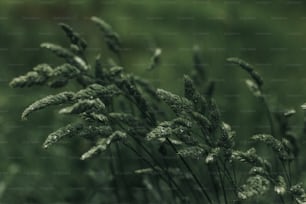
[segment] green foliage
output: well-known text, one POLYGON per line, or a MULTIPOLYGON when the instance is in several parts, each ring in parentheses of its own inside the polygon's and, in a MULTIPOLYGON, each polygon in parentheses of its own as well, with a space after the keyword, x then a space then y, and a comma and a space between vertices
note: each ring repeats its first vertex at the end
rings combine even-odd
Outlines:
MULTIPOLYGON (((126 74, 121 59, 121 46, 119 36, 109 24, 96 17, 90 18, 100 29, 109 49, 118 56, 118 62, 112 61, 107 64, 102 64, 100 54, 96 58, 95 64, 91 66, 85 58, 87 44, 85 40, 69 26, 65 24, 60 24, 71 44, 70 49, 51 43, 44 43, 40 46, 47 49, 65 60, 65 64, 53 67, 46 64, 40 64, 25 75, 13 79, 10 85, 14 87, 29 87, 35 85, 47 85, 53 88, 64 88, 73 78, 80 88, 76 91, 64 91, 38 100, 25 109, 21 119, 25 119, 34 112, 55 105, 66 105, 58 113, 65 115, 71 115, 76 121, 62 127, 48 135, 42 147, 46 148, 64 139, 74 138, 87 140, 88 151, 82 154, 81 160, 87 160, 100 153, 110 155, 110 165, 112 182, 117 185, 121 184, 126 187, 118 191, 119 185, 114 188, 113 195, 118 199, 129 199, 131 194, 127 185, 127 177, 115 174, 115 165, 124 170, 123 165, 135 169, 135 165, 123 164, 122 160, 130 157, 129 153, 136 154, 141 161, 137 165, 141 165, 141 169, 131 171, 139 176, 139 181, 151 189, 159 189, 154 192, 156 202, 161 202, 159 198, 164 198, 166 203, 222 203, 221 199, 226 203, 236 200, 241 201, 262 198, 273 186, 273 197, 277 197, 284 203, 294 197, 297 203, 305 203, 305 194, 301 185, 292 186, 291 164, 297 156, 297 146, 294 137, 290 137, 288 117, 294 114, 291 110, 278 118, 279 126, 286 124, 285 130, 276 131, 275 123, 275 116, 271 113, 262 91, 263 79, 250 64, 237 58, 229 58, 228 62, 236 64, 249 73, 252 79, 245 82, 254 95, 261 98, 270 117, 271 134, 258 134, 250 138, 254 141, 263 143, 272 148, 275 161, 271 162, 267 159, 258 155, 253 144, 248 151, 243 151, 242 146, 237 145, 236 134, 232 127, 223 120, 221 112, 213 98, 213 85, 209 85, 205 92, 199 88, 199 75, 206 75, 205 68, 200 58, 198 48, 194 52, 194 62, 195 72, 190 76, 184 75, 184 97, 162 89, 156 89, 147 81, 132 74, 126 74), (162 186, 170 188, 170 196, 163 194, 161 190, 162 186), (244 171, 249 171, 248 177, 244 178, 244 171), (118 159, 113 162, 114 150, 118 159), (216 176, 211 177, 206 176, 216 172, 216 176), (174 114, 167 109, 162 105, 167 105, 174 114), (212 187, 213 191, 208 191, 208 187, 212 187), (166 160, 169 156, 173 161, 166 160), (125 147, 129 152, 124 152, 125 147)), ((151 59, 149 69, 156 68, 160 59, 161 49, 157 48, 151 59)), ((145 193, 143 197, 149 196, 145 193)))

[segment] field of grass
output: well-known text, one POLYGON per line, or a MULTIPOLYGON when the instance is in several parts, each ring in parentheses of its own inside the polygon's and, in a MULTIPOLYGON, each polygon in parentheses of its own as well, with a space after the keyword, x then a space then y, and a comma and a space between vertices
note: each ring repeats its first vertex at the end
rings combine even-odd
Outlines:
POLYGON ((231 1, 77 1, 25 1, 4 1, 0 3, 0 35, 1 95, 0 100, 1 152, 0 203, 9 203, 204 203, 306 203, 303 187, 305 162, 303 146, 305 134, 304 127, 304 109, 300 106, 306 102, 305 73, 304 69, 306 44, 305 31, 305 3, 301 1, 257 1, 253 2, 231 1), (61 22, 69 25, 88 42, 84 51, 79 36, 66 37, 64 31, 57 25, 61 22), (30 104, 49 95, 53 96, 36 103, 24 112, 23 119, 36 110, 51 106, 30 116, 28 120, 21 120, 21 114, 30 104), (42 42, 54 43, 66 47, 70 51, 48 44, 40 46, 42 42), (91 16, 97 16, 110 24, 111 28, 98 19, 91 20, 91 16), (10 80, 31 71, 27 77, 10 80), (33 67, 43 63, 48 63, 37 68, 32 71, 33 67), (116 41, 119 33, 120 44, 116 41), (43 148, 57 142, 49 148, 43 148), (100 61, 96 59, 100 54, 100 61))

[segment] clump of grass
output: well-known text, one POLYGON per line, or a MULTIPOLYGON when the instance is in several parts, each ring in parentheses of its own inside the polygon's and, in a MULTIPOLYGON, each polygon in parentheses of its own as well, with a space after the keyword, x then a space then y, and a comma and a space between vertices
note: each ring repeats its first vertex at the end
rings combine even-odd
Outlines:
MULTIPOLYGON (((255 96, 261 99, 268 114, 271 128, 271 133, 258 134, 251 137, 252 141, 266 144, 272 151, 275 157, 275 162, 269 161, 256 152, 255 145, 248 150, 243 150, 235 144, 236 132, 223 120, 217 105, 213 98, 213 83, 209 84, 204 92, 199 77, 206 76, 205 67, 201 60, 198 47, 194 52, 194 70, 191 76, 184 75, 184 96, 180 96, 171 92, 153 87, 149 82, 132 74, 124 73, 124 67, 118 66, 115 60, 106 65, 102 65, 100 55, 96 55, 96 61, 92 66, 86 59, 87 42, 67 24, 59 24, 72 44, 67 48, 51 43, 43 43, 41 47, 49 50, 64 60, 63 64, 56 66, 52 66, 48 64, 40 64, 24 75, 13 79, 10 84, 13 87, 48 86, 54 88, 61 88, 74 81, 81 86, 80 90, 75 92, 67 91, 45 97, 28 106, 22 114, 22 119, 26 119, 34 112, 53 106, 66 106, 59 111, 60 114, 74 116, 75 120, 63 127, 49 134, 42 147, 47 148, 61 140, 77 137, 90 141, 92 145, 79 158, 85 160, 92 158, 102 153, 111 153, 114 145, 120 158, 125 156, 122 152, 126 149, 135 154, 141 159, 141 163, 137 163, 133 172, 154 195, 148 195, 144 193, 143 197, 149 197, 158 203, 162 197, 166 203, 241 203, 248 200, 251 202, 268 194, 275 201, 283 203, 292 203, 292 199, 298 203, 305 203, 305 194, 301 184, 293 184, 294 180, 291 170, 292 166, 298 155, 296 138, 292 135, 288 119, 296 112, 289 111, 277 116, 271 112, 263 90, 263 79, 253 66, 244 61, 237 58, 229 58, 228 62, 238 65, 249 74, 250 78, 246 80, 246 84, 255 96), (161 185, 167 186, 171 191, 171 195, 164 195, 161 189, 161 185), (167 156, 174 157, 174 161, 167 160, 167 156), (169 109, 165 110, 163 105, 167 105, 169 109), (142 169, 135 168, 142 164, 142 169), (245 167, 237 169, 237 165, 245 167), (245 169, 249 172, 246 176, 245 169)), ((119 36, 110 25, 96 16, 90 19, 99 27, 110 50, 115 53, 120 61, 120 52, 121 48, 119 36)), ((127 200, 131 195, 123 192, 128 190, 117 185, 113 195, 120 200, 127 200)), ((149 70, 156 68, 160 61, 161 49, 157 48, 150 62, 149 70)))

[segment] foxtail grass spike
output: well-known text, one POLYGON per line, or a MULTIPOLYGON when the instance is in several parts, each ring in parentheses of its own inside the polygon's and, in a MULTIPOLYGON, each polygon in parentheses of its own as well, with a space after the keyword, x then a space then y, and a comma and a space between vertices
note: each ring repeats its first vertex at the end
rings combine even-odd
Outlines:
POLYGON ((220 153, 221 149, 218 147, 211 149, 208 153, 207 157, 206 157, 205 161, 207 164, 212 163, 214 163, 217 159, 217 158, 220 153))
POLYGON ((258 87, 261 87, 263 84, 263 80, 261 76, 255 71, 254 67, 243 60, 239 59, 240 58, 236 58, 232 57, 234 58, 228 58, 227 61, 234 64, 238 65, 243 69, 249 73, 249 74, 256 83, 258 87))
POLYGON ((42 75, 46 76, 50 76, 54 72, 51 66, 47 64, 40 64, 36 66, 33 68, 33 72, 34 71, 42 75))
POLYGON ((255 141, 262 142, 268 146, 272 148, 272 149, 282 160, 286 160, 290 159, 289 155, 281 141, 280 141, 274 137, 270 135, 264 134, 259 134, 252 136, 252 138, 255 141))
POLYGON ((80 70, 85 71, 89 69, 89 68, 86 62, 80 57, 76 55, 67 49, 55 44, 49 43, 43 43, 42 42, 41 47, 49 50, 59 57, 65 59, 66 61, 67 62, 79 68, 80 70))
POLYGON ((288 118, 296 114, 296 110, 294 109, 290 109, 286 110, 283 114, 284 116, 288 118))
POLYGON ((161 59, 162 49, 160 48, 156 48, 154 51, 153 55, 150 60, 150 64, 149 65, 148 70, 152 70, 157 67, 160 63, 161 59))
POLYGON ((206 78, 205 67, 202 61, 200 54, 200 47, 196 45, 193 48, 193 59, 194 67, 196 71, 199 75, 200 78, 204 80, 202 81, 206 81, 206 78))
POLYGON ((303 188, 301 183, 299 184, 297 184, 293 186, 291 186, 290 191, 295 200, 298 204, 305 204, 306 202, 306 194, 304 188, 303 188))
POLYGON ((83 53, 85 50, 87 46, 87 44, 85 40, 81 37, 79 33, 75 32, 70 26, 64 23, 59 23, 59 25, 63 30, 66 34, 70 41, 73 45, 77 46, 81 53, 83 53))
POLYGON ((187 99, 191 101, 196 105, 197 105, 202 102, 201 100, 201 96, 200 94, 195 87, 195 86, 192 79, 187 75, 184 75, 184 94, 187 99))
POLYGON ((113 52, 118 55, 120 55, 121 47, 120 39, 118 34, 115 32, 111 26, 101 19, 97 17, 93 16, 91 19, 100 29, 102 32, 104 36, 104 38, 109 49, 113 52))
POLYGON ((106 138, 102 138, 98 140, 96 145, 94 146, 81 156, 81 160, 85 160, 92 157, 93 156, 97 154, 106 150, 111 143, 121 140, 126 138, 127 136, 124 132, 118 131, 113 132, 110 136, 106 138))
POLYGON ((266 160, 262 158, 256 154, 256 150, 255 148, 251 148, 245 152, 240 151, 236 150, 235 149, 232 153, 231 159, 234 160, 241 162, 246 163, 252 166, 262 167, 268 171, 272 170, 271 169, 271 164, 266 160))
POLYGON ((92 113, 84 113, 80 116, 86 121, 91 121, 98 122, 103 124, 107 124, 109 121, 109 119, 103 114, 98 113, 94 112, 90 112, 92 113))
POLYGON ((186 97, 181 97, 170 92, 166 91, 162 89, 157 89, 157 95, 167 104, 168 104, 175 113, 180 114, 183 112, 190 112, 193 110, 193 106, 192 102, 185 98, 186 97))
POLYGON ((64 103, 70 102, 72 101, 75 94, 72 92, 63 92, 56 95, 51 95, 41 99, 35 102, 26 108, 22 114, 22 116, 21 116, 23 120, 26 120, 29 115, 34 112, 38 110, 43 109, 50 106, 57 105, 66 104, 64 103))
POLYGON ((53 69, 47 64, 40 64, 33 68, 33 71, 28 72, 26 75, 20 76, 15 78, 11 81, 9 85, 14 88, 21 87, 19 88, 26 87, 30 87, 36 85, 42 85, 46 83, 49 78, 52 74, 53 73, 53 69))
POLYGON ((209 130, 211 126, 211 122, 203 115, 197 112, 192 112, 191 114, 194 120, 205 130, 209 130))
POLYGON ((274 190, 277 194, 282 195, 284 195, 287 191, 287 185, 285 180, 284 177, 280 176, 278 176, 276 180, 276 182, 274 186, 274 190))
POLYGON ((61 109, 59 112, 61 114, 77 114, 91 112, 97 112, 101 111, 105 109, 105 104, 99 99, 95 99, 89 100, 91 99, 87 99, 83 100, 80 100, 78 101, 73 105, 69 107, 61 109))
POLYGON ((257 176, 252 176, 248 178, 246 184, 242 185, 238 193, 238 198, 242 200, 245 200, 251 198, 255 196, 260 195, 268 191, 270 183, 270 181, 266 178, 263 177, 259 175, 255 175, 257 176))
POLYGON ((56 66, 52 72, 52 76, 55 77, 59 77, 59 76, 63 77, 72 78, 78 75, 79 73, 80 75, 80 70, 74 66, 69 64, 65 64, 61 65, 57 67, 56 66))
POLYGON ((83 124, 79 123, 73 123, 71 124, 66 125, 68 126, 63 127, 52 133, 48 135, 48 136, 43 145, 44 148, 48 148, 51 145, 57 142, 66 137, 71 137, 69 136, 77 135, 79 130, 81 130, 83 126, 83 124))
POLYGON ((248 79, 245 81, 245 82, 247 86, 254 96, 258 97, 262 97, 263 96, 261 91, 257 84, 253 81, 248 79))
POLYGON ((159 167, 155 167, 153 168, 155 169, 151 168, 138 169, 133 172, 136 174, 154 174, 156 170, 162 171, 161 170, 159 167))
POLYGON ((88 86, 88 87, 77 92, 75 96, 76 99, 91 99, 99 97, 102 98, 108 99, 118 95, 121 93, 119 89, 114 85, 103 86, 99 84, 92 84, 88 86))
POLYGON ((193 147, 188 147, 180 149, 177 154, 180 155, 185 158, 197 159, 198 160, 202 158, 205 154, 205 149, 202 148, 197 146, 191 146, 193 147))

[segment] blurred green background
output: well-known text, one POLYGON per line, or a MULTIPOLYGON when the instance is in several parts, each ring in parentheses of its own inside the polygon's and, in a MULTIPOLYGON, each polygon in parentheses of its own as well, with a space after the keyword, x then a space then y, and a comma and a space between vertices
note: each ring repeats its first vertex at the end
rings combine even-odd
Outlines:
MULTIPOLYGON (((40 147, 46 135, 64 124, 67 119, 57 116, 55 109, 35 114, 29 121, 22 122, 19 117, 24 108, 36 99, 60 91, 40 88, 18 90, 9 88, 8 84, 11 79, 28 71, 34 66, 45 61, 53 65, 58 62, 56 58, 38 47, 42 41, 68 44, 64 35, 56 23, 65 22, 73 27, 89 41, 88 55, 91 62, 100 51, 102 57, 108 58, 111 54, 107 52, 100 31, 88 20, 92 15, 98 16, 110 23, 122 38, 124 50, 123 62, 127 72, 135 73, 148 79, 156 86, 178 93, 183 93, 183 74, 190 74, 193 68, 192 62, 193 48, 197 44, 201 49, 201 55, 210 80, 216 81, 215 98, 222 111, 222 116, 236 131, 239 138, 237 142, 243 145, 252 134, 269 131, 266 116, 258 99, 254 98, 244 84, 244 80, 247 76, 243 71, 227 64, 224 59, 234 56, 242 58, 254 65, 264 78, 265 82, 264 86, 273 111, 278 111, 288 108, 298 109, 297 117, 293 121, 294 129, 301 130, 303 114, 299 106, 306 101, 306 74, 305 69, 306 57, 306 1, 279 1, 265 0, 253 1, 165 0, 120 0, 64 1, 54 0, 38 1, 2 0, 0 4, 0 93, 0 130, 0 203, 100 203, 111 191, 103 182, 107 176, 101 168, 101 159, 87 162, 79 162, 79 157, 86 147, 77 140, 53 147, 46 151, 40 147), (162 65, 151 71, 146 70, 151 54, 151 48, 162 47, 162 65), (93 192, 93 186, 97 184, 97 178, 104 192, 98 195, 93 192)), ((305 140, 299 135, 300 144, 304 145, 305 140)))

